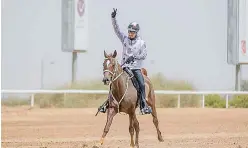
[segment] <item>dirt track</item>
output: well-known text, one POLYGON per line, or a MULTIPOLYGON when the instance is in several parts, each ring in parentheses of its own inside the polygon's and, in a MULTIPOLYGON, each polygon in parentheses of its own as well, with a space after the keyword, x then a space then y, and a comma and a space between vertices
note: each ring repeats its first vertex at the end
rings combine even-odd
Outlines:
MULTIPOLYGON (((163 109, 158 109, 161 133, 162 132, 165 142, 159 143, 157 139, 157 135, 150 115, 142 116, 138 116, 141 130, 140 133, 140 148, 163 148, 167 147, 184 148, 188 147, 193 148, 230 148, 248 148, 248 109, 163 109)), ((102 133, 106 119, 106 114, 101 114, 96 117, 94 116, 96 109, 38 109, 28 110, 25 108, 2 108, 2 147, 35 148, 63 148, 67 147, 74 148, 91 148, 98 143, 102 133)), ((117 115, 114 119, 113 123, 104 143, 103 148, 128 148, 130 142, 128 126, 129 123, 127 115, 117 115)))

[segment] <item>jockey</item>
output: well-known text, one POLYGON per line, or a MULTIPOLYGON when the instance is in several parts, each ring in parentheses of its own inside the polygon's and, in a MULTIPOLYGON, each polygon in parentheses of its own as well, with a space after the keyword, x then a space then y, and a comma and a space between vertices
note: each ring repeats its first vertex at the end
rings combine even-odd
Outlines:
MULTIPOLYGON (((144 78, 142 74, 141 69, 143 65, 143 61, 144 61, 147 55, 147 51, 145 41, 141 39, 138 35, 138 33, 140 29, 139 24, 135 22, 130 23, 128 27, 128 36, 121 32, 117 23, 116 16, 117 9, 114 9, 114 10, 111 15, 112 17, 112 24, 114 28, 114 30, 117 36, 120 40, 123 46, 121 65, 125 62, 127 63, 123 65, 123 70, 125 70, 128 74, 132 74, 136 79, 139 85, 140 99, 140 105, 141 113, 144 114, 148 114, 152 113, 152 109, 148 106, 146 102, 145 83, 144 78)), ((108 100, 106 103, 99 108, 99 111, 105 113, 108 105, 108 100)), ((111 97, 111 95, 108 96, 111 97)))

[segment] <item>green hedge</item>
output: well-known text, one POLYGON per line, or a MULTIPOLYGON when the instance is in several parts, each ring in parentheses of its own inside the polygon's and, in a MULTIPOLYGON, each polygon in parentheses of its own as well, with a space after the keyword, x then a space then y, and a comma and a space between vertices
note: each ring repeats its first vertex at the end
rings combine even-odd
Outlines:
POLYGON ((248 95, 235 95, 231 101, 230 100, 230 104, 232 107, 239 108, 248 108, 248 95))
MULTIPOLYGON (((234 95, 232 100, 230 101, 230 105, 235 108, 248 108, 248 95, 234 95)), ((242 81, 241 90, 244 91, 248 91, 248 80, 244 80, 242 81)))
POLYGON ((205 105, 206 107, 217 108, 225 108, 225 99, 224 99, 219 95, 206 95, 205 98, 205 105))

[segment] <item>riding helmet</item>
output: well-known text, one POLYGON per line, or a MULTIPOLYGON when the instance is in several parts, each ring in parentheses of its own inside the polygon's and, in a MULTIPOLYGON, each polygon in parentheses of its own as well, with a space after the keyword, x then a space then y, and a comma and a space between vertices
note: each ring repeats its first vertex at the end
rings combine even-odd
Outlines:
POLYGON ((140 29, 140 27, 138 23, 134 22, 130 23, 128 27, 128 31, 133 31, 137 33, 140 29))

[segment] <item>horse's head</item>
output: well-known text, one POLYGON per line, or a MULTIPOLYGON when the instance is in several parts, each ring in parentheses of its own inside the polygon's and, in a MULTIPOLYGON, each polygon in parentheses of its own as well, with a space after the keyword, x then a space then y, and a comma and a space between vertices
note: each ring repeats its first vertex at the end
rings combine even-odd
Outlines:
POLYGON ((117 74, 118 70, 118 63, 116 59, 117 53, 116 49, 112 55, 112 53, 108 55, 105 51, 104 49, 104 56, 105 58, 103 64, 103 74, 104 76, 102 82, 103 80, 104 85, 109 85, 110 82, 113 81, 115 75, 117 74))

